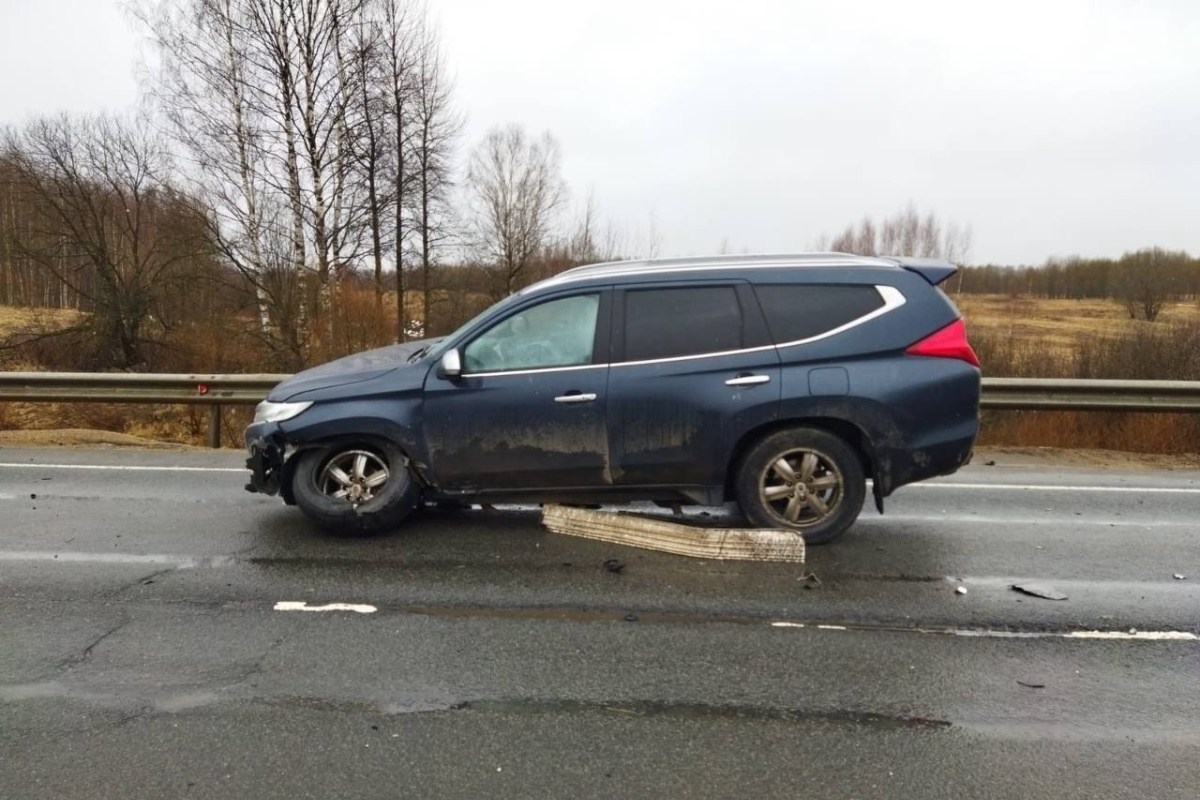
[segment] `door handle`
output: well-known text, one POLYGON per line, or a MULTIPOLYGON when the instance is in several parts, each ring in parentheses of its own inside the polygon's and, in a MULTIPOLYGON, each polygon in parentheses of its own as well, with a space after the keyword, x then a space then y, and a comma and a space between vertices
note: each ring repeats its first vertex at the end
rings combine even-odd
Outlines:
POLYGON ((770 382, 770 376, 764 375, 740 375, 724 382, 726 386, 750 386, 764 384, 770 382))
POLYGON ((597 397, 596 393, 591 393, 569 392, 569 393, 555 397, 553 402, 560 403, 582 403, 595 401, 597 397))

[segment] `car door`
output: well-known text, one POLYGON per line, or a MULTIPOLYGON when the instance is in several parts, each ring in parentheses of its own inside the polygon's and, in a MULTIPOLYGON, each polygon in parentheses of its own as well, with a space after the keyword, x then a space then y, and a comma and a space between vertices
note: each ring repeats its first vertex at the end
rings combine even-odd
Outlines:
POLYGON ((430 474, 440 488, 451 491, 467 491, 591 487, 608 484, 605 418, 609 338, 610 294, 594 289, 522 304, 461 346, 462 374, 456 380, 438 376, 436 369, 425 379, 424 424, 430 451, 430 474))
POLYGON ((608 402, 609 444, 615 485, 720 486, 731 449, 743 433, 777 417, 780 394, 780 369, 777 353, 770 343, 757 301, 746 282, 727 281, 708 284, 671 284, 630 287, 614 292, 614 361, 609 375, 608 402))

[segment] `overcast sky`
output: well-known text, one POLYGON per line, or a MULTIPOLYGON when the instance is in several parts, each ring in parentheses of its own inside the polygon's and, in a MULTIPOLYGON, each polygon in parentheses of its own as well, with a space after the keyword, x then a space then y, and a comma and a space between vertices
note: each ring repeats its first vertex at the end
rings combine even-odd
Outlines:
MULTIPOLYGON (((972 262, 1029 263, 1065 254, 1111 255, 1153 244, 1200 253, 1200 1, 1074 2, 851 2, 778 0, 429 0, 456 80, 456 100, 467 116, 466 145, 493 125, 510 122, 552 131, 562 144, 566 177, 578 202, 591 190, 605 215, 643 242, 652 219, 661 236, 661 255, 716 252, 724 240, 735 251, 795 251, 865 215, 883 216, 910 203, 973 227, 972 262)), ((17 122, 41 113, 119 109, 136 103, 137 39, 119 5, 109 0, 0 0, 0 122, 17 122)))

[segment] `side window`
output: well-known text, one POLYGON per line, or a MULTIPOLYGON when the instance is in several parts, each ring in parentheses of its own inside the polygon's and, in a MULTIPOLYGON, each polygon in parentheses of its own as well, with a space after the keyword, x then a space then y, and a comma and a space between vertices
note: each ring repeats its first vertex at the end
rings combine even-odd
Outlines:
POLYGON ((774 342, 781 344, 807 339, 830 331, 881 308, 885 302, 873 285, 796 284, 782 285, 759 285, 754 286, 774 342))
POLYGON ((637 361, 685 356, 739 349, 744 346, 743 317, 736 290, 727 286, 629 290, 625 292, 625 361, 637 361))
POLYGON ((591 364, 599 303, 599 294, 588 294, 549 301, 523 310, 496 324, 467 345, 464 351, 465 373, 507 371, 591 364))

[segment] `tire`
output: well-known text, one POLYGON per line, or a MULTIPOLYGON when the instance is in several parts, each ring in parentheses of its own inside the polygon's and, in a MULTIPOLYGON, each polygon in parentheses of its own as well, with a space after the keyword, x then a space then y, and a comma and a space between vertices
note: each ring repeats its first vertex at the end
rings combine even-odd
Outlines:
POLYGON ((419 503, 421 490, 407 466, 408 460, 397 446, 383 442, 364 443, 342 442, 336 444, 304 451, 299 455, 292 486, 296 503, 306 515, 328 532, 345 536, 368 536, 397 528, 419 503), (382 481, 373 487, 370 482, 382 481), (339 478, 349 479, 349 484, 339 478))
POLYGON ((735 494, 743 513, 754 526, 795 530, 801 534, 807 544, 822 544, 832 541, 847 531, 857 518, 862 508, 866 493, 864 468, 856 451, 842 439, 824 430, 806 427, 794 427, 770 434, 753 446, 739 462, 735 478, 735 494))

